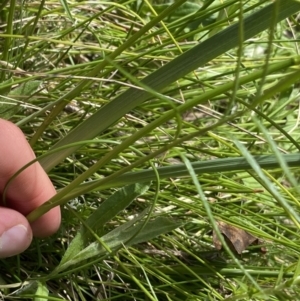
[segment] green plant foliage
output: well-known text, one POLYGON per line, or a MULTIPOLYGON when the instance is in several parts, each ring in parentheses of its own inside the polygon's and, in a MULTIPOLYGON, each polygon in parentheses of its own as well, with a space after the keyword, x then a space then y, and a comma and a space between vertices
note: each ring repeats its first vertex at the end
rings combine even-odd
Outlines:
POLYGON ((91 234, 88 232, 91 230, 100 237, 104 234, 103 229, 104 225, 117 215, 120 211, 125 209, 135 198, 141 195, 147 191, 149 185, 141 184, 131 184, 133 185, 126 186, 116 192, 101 204, 99 208, 88 217, 84 224, 79 231, 70 244, 63 257, 60 264, 62 266, 66 263, 71 260, 75 257, 84 249, 91 238, 91 234), (87 225, 89 229, 86 228, 87 225))
MULTIPOLYGON (((227 28, 184 53, 151 74, 142 81, 143 86, 148 87, 156 91, 161 91, 169 85, 184 76, 230 49, 239 45, 239 24, 237 23, 227 28)), ((89 118, 83 122, 54 146, 57 147, 81 140, 93 138, 98 134, 107 129, 108 127, 135 107, 141 104, 152 96, 147 90, 141 89, 131 88, 110 102, 89 118), (110 115, 110 119, 105 117, 110 115)), ((243 19, 244 25, 243 39, 246 40, 268 28, 273 17, 273 13, 275 4, 272 4, 243 19)), ((277 22, 285 18, 300 8, 299 2, 291 1, 280 2, 278 9, 277 22)), ((40 164, 48 171, 68 155, 78 149, 74 147, 66 150, 62 151, 60 155, 56 154, 43 159, 40 164)), ((98 69, 97 65, 94 70, 98 69)))
POLYGON ((33 296, 32 300, 37 301, 48 300, 49 292, 49 291, 46 285, 43 283, 39 281, 31 281, 28 283, 24 284, 24 286, 16 291, 15 294, 18 298, 27 297, 33 296))
POLYGON ((88 259, 95 257, 100 257, 100 258, 106 254, 108 249, 112 252, 117 250, 124 246, 129 246, 148 241, 162 234, 167 233, 181 226, 182 223, 172 221, 163 217, 157 217, 146 224, 144 228, 144 222, 137 222, 146 214, 141 214, 131 221, 129 221, 100 238, 100 242, 93 242, 85 248, 77 253, 72 257, 70 256, 61 263, 53 273, 57 273, 65 270, 73 265, 77 265, 88 259), (134 235, 138 232, 138 235, 134 235))
MULTIPOLYGON (((62 226, 59 232, 50 238, 38 239, 20 256, 1 260, 0 294, 6 300, 26 299, 41 300, 234 300, 299 300, 299 246, 300 242, 299 189, 300 144, 299 125, 300 35, 299 22, 300 2, 295 0, 245 0, 95 1, 54 0, 50 1, 13 0, 0 3, 0 107, 1 117, 16 123, 25 134, 39 161, 56 187, 58 193, 26 216, 31 223, 59 204, 62 209, 62 226), (236 253, 218 228, 221 223, 242 230, 255 239, 243 252, 236 253), (215 244, 216 235, 222 247, 221 251, 215 244)), ((1 195, 5 200, 6 190, 17 176, 17 172, 6 184, 1 195)))
MULTIPOLYGON (((0 101, 0 114, 1 118, 5 119, 9 119, 19 112, 21 105, 25 106, 30 104, 30 96, 38 90, 41 84, 41 81, 33 80, 32 81, 28 81, 14 88, 8 93, 4 96, 1 96, 0 101)), ((7 84, 11 85, 14 83, 11 79, 4 83, 6 86, 7 84)))

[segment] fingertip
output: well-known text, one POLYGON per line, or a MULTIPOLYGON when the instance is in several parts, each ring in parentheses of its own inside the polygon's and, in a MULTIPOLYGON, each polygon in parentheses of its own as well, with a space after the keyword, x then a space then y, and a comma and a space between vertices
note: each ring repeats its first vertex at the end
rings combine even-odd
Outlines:
POLYGON ((0 208, 0 258, 4 258, 16 255, 26 250, 29 246, 32 240, 32 233, 31 228, 28 222, 24 216, 18 212, 11 209, 5 208, 0 208))

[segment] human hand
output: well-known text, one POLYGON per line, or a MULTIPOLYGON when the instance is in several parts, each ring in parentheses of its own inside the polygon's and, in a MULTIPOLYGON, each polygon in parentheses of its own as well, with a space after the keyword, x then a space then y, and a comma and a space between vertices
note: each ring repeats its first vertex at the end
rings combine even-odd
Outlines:
MULTIPOLYGON (((56 207, 45 214, 33 223, 29 224, 25 216, 52 197, 56 193, 55 189, 47 175, 39 163, 36 162, 25 170, 15 178, 9 186, 6 195, 7 207, 0 207, 0 258, 8 257, 18 254, 27 249, 31 242, 33 235, 37 237, 46 237, 56 232, 59 228, 61 219, 60 208, 56 207)), ((35 158, 34 154, 24 135, 19 128, 10 122, 0 119, 0 197, 9 178, 22 167, 35 158)))

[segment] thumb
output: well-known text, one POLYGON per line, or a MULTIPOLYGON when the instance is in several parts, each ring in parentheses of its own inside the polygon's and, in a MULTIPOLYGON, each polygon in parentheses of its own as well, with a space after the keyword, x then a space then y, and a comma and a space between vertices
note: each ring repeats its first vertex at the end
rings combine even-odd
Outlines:
POLYGON ((7 208, 0 207, 0 258, 10 257, 18 254, 22 252, 28 248, 31 242, 32 238, 32 231, 30 226, 27 220, 23 215, 16 211, 11 209, 7 208))

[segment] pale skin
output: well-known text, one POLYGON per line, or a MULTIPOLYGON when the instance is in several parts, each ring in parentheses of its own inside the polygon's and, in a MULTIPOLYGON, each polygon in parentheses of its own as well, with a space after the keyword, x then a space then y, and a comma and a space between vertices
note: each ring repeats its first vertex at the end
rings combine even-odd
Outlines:
MULTIPOLYGON (((20 174, 11 184, 7 191, 7 207, 2 204, 0 208, 0 258, 12 256, 20 253, 27 249, 31 242, 33 236, 40 237, 46 237, 56 232, 60 225, 61 219, 60 208, 56 207, 45 214, 33 223, 29 224, 25 216, 33 210, 51 198, 56 192, 54 187, 49 178, 39 163, 34 163, 20 174), (13 231, 7 231, 16 225, 13 231)), ((23 166, 35 158, 35 155, 21 130, 11 122, 0 119, 0 197, 7 182, 11 176, 23 166)))

